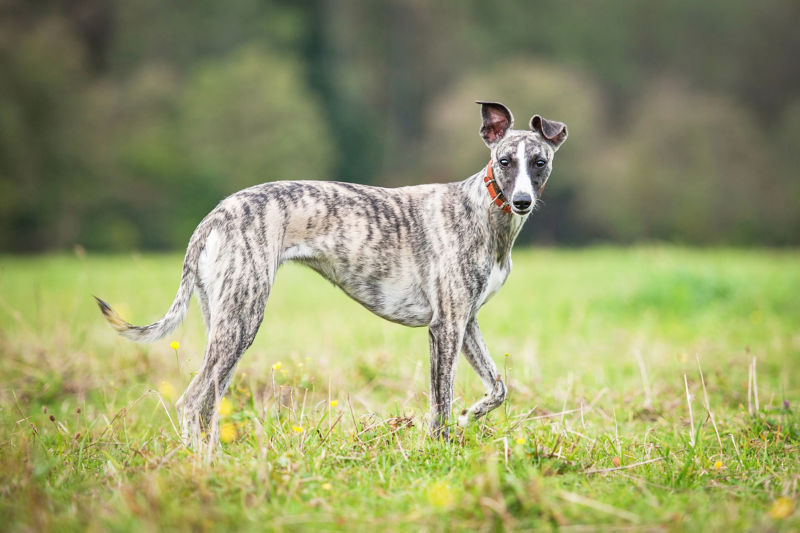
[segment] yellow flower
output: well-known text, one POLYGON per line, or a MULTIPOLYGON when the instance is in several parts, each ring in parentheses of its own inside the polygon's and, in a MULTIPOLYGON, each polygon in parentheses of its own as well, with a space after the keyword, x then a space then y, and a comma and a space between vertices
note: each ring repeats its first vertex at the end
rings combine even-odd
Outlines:
POLYGON ((789 497, 780 497, 773 502, 768 512, 769 516, 775 519, 783 519, 788 517, 794 512, 794 503, 789 497))
POLYGON ((330 491, 332 489, 332 485, 329 483, 323 483, 321 486, 322 489, 326 491, 330 491))
POLYGON ((218 410, 220 416, 225 417, 229 416, 233 411, 233 405, 231 401, 227 397, 223 397, 220 402, 218 410))
POLYGON ((172 341, 170 344, 170 348, 174 350, 178 350, 180 347, 180 343, 177 341, 172 341))
POLYGON ((447 508, 451 506, 455 498, 452 490, 445 482, 439 481, 429 486, 427 493, 428 499, 433 506, 439 508, 447 508))
POLYGON ((281 367, 281 362, 279 361, 272 365, 272 369, 275 370, 279 370, 281 367))
POLYGON ((721 461, 716 461, 714 465, 714 467, 716 470, 720 470, 721 469, 723 465, 721 461))
POLYGON ((304 429, 300 426, 294 425, 293 424, 292 429, 295 433, 303 433, 304 431, 304 429))
POLYGON ((331 400, 330 402, 330 406, 336 408, 338 404, 338 400, 331 400))
POLYGON ((522 445, 526 443, 526 439, 521 437, 519 438, 517 438, 516 441, 517 444, 522 445))
POLYGON ((162 381, 159 385, 159 391, 161 395, 165 398, 171 402, 174 397, 175 391, 173 387, 170 383, 166 381, 162 381))
POLYGON ((238 435, 235 424, 231 422, 226 422, 228 423, 221 424, 219 428, 219 437, 222 442, 229 443, 237 439, 238 435))

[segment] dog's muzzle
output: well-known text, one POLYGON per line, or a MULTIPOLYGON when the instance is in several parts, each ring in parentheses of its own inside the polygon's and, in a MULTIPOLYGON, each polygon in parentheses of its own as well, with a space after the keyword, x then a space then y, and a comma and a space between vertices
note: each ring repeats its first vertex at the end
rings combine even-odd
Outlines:
POLYGON ((518 193, 513 196, 512 201, 512 205, 516 213, 521 214, 527 214, 531 210, 531 206, 533 202, 531 195, 524 193, 518 193))

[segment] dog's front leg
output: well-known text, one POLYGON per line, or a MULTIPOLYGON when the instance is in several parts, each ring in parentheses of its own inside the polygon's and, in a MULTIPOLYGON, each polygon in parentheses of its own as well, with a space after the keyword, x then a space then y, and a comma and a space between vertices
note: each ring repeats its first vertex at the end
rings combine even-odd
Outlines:
POLYGON ((473 420, 480 418, 503 403, 507 394, 507 389, 501 378, 496 366, 490 355, 482 336, 476 319, 472 319, 467 325, 464 336, 463 349, 466 358, 481 378, 487 390, 486 396, 468 409, 463 411, 458 419, 458 424, 463 427, 473 420))
POLYGON ((431 367, 430 400, 431 406, 431 437, 449 440, 449 429, 447 425, 452 406, 455 365, 461 346, 464 333, 463 328, 456 320, 436 320, 429 325, 429 332, 431 367))

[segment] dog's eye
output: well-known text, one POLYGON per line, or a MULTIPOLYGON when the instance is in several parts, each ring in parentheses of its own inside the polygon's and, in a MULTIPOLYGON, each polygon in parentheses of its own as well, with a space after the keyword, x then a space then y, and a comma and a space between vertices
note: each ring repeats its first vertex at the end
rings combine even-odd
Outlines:
POLYGON ((509 164, 509 159, 507 158, 503 158, 499 160, 499 163, 504 167, 508 166, 509 164))
POLYGON ((535 163, 536 167, 540 168, 544 167, 547 163, 547 161, 543 159, 538 159, 535 163))

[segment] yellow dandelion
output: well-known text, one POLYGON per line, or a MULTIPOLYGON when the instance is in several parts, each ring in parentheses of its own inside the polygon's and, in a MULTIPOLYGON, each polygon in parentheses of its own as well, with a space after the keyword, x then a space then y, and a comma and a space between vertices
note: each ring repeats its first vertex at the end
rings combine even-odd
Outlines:
POLYGON ((714 468, 717 470, 719 470, 721 469, 723 465, 721 461, 716 461, 714 464, 714 468))
POLYGON ((170 348, 177 351, 180 347, 180 343, 177 341, 172 341, 169 346, 170 346, 170 348))
POLYGON ((280 369, 282 365, 280 361, 272 365, 272 369, 276 371, 280 369))
POLYGON ((519 438, 517 438, 516 441, 517 444, 522 445, 526 443, 526 439, 521 437, 519 438))
POLYGON ((228 423, 221 424, 219 428, 219 437, 222 442, 229 443, 234 441, 238 438, 238 433, 235 424, 231 422, 226 422, 228 423))
POLYGON ((326 491, 330 491, 332 489, 332 485, 331 484, 326 482, 321 485, 321 488, 326 491))
POLYGON ((225 417, 229 416, 233 411, 233 404, 227 397, 223 397, 220 402, 218 410, 220 416, 225 417))
POLYGON ((784 519, 790 516, 794 510, 794 503, 789 497, 780 497, 773 502, 768 512, 769 516, 775 519, 784 519))
POLYGON ((330 406, 335 408, 336 407, 338 406, 338 400, 331 400, 330 402, 330 406))
POLYGON ((295 425, 294 426, 293 424, 292 429, 295 433, 303 433, 304 431, 304 430, 301 426, 295 425))
POLYGON ((171 402, 173 399, 175 394, 175 390, 173 386, 169 382, 165 381, 161 381, 159 385, 159 391, 162 396, 171 402))
POLYGON ((429 501, 435 508, 449 508, 453 503, 455 498, 452 489, 444 481, 438 481, 429 486, 427 493, 429 501))

